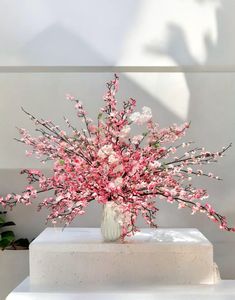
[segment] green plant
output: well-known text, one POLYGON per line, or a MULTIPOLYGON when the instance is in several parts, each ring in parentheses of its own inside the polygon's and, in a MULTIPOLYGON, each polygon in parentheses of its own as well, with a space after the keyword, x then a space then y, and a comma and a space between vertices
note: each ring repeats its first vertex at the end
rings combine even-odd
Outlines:
POLYGON ((5 249, 16 249, 14 250, 21 249, 28 249, 29 245, 29 243, 28 239, 21 238, 16 240, 15 239, 15 235, 13 231, 11 230, 4 230, 3 228, 16 225, 15 224, 15 223, 11 221, 6 221, 4 216, 6 213, 5 211, 3 212, 0 211, 0 249, 4 250, 5 249))
POLYGON ((8 230, 4 231, 3 228, 10 226, 14 226, 15 224, 14 222, 10 221, 6 222, 4 217, 3 215, 7 213, 5 212, 0 212, 0 220, 0 248, 3 250, 11 245, 15 238, 14 232, 10 230, 8 230))

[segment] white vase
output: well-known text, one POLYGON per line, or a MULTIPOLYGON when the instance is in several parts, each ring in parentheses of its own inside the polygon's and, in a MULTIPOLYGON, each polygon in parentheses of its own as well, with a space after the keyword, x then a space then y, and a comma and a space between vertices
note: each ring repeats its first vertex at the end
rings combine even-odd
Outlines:
POLYGON ((104 205, 102 222, 101 223, 101 231, 104 241, 109 242, 116 241, 120 239, 122 231, 121 230, 121 226, 119 222, 118 222, 120 218, 120 211, 118 206, 115 202, 111 201, 110 201, 105 204, 104 205))

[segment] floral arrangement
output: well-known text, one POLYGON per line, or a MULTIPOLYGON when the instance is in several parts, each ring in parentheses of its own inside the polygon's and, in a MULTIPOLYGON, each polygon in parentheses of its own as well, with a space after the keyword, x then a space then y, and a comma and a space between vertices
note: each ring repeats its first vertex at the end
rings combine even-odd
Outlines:
POLYGON ((66 98, 74 104, 77 116, 84 125, 82 130, 77 130, 66 117, 65 121, 68 128, 67 132, 61 129, 51 121, 37 118, 23 109, 36 126, 36 130, 41 136, 33 137, 24 129, 18 129, 21 136, 19 141, 31 147, 25 154, 29 156, 34 155, 44 163, 53 160, 53 175, 48 177, 42 171, 34 169, 23 169, 20 174, 26 174, 29 184, 21 194, 12 193, 0 198, 2 206, 12 208, 19 203, 29 205, 39 194, 54 191, 54 196, 47 196, 39 203, 38 210, 44 207, 50 210, 48 219, 55 223, 59 220, 64 221, 66 225, 72 222, 74 218, 85 213, 85 209, 90 202, 95 201, 102 204, 112 201, 119 206, 122 216, 120 220, 122 229, 122 238, 135 233, 138 229, 136 225, 136 217, 140 214, 150 226, 156 227, 155 220, 158 209, 156 205, 156 198, 177 204, 178 208, 189 208, 192 214, 198 212, 205 213, 209 219, 217 223, 221 229, 234 232, 235 228, 228 227, 226 218, 215 211, 209 203, 203 203, 208 196, 206 190, 194 187, 191 182, 193 176, 204 176, 220 180, 220 178, 210 173, 206 173, 196 167, 217 161, 231 145, 228 146, 217 152, 210 152, 198 147, 192 147, 192 142, 174 144, 177 140, 184 136, 189 124, 185 122, 182 126, 173 125, 167 128, 160 128, 158 124, 153 122, 151 108, 143 107, 141 112, 135 112, 136 101, 132 98, 122 103, 122 107, 118 109, 117 101, 115 96, 118 90, 119 81, 116 74, 114 79, 107 84, 107 92, 104 96, 104 106, 100 110, 95 123, 90 119, 83 107, 82 102, 69 95, 66 98), (141 134, 131 135, 131 126, 141 127, 141 134))

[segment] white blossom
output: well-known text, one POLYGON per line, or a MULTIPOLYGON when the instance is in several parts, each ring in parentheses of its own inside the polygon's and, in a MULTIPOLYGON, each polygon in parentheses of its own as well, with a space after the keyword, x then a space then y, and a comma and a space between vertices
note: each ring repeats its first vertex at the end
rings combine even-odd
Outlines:
POLYGON ((115 173, 124 171, 123 170, 123 166, 121 165, 119 165, 117 166, 113 169, 114 174, 115 173))
POLYGON ((129 135, 131 128, 129 125, 127 125, 123 127, 119 134, 119 137, 123 139, 124 138, 125 138, 129 135))
POLYGON ((137 144, 142 140, 143 136, 144 135, 137 135, 132 138, 132 142, 133 144, 137 144))
POLYGON ((142 114, 139 112, 134 112, 130 117, 131 120, 135 123, 139 125, 141 125, 149 121, 152 117, 152 112, 150 108, 145 106, 142 109, 142 114))
POLYGON ((137 122, 138 118, 139 119, 141 115, 139 112, 135 112, 131 114, 130 117, 131 121, 135 122, 133 123, 137 122))
POLYGON ((102 158, 106 158, 104 157, 111 155, 113 152, 113 148, 111 144, 109 145, 105 145, 101 148, 99 149, 98 154, 97 152, 98 157, 102 158))
POLYGON ((117 177, 114 182, 115 186, 118 187, 116 186, 121 186, 123 182, 123 178, 121 177, 117 177))
POLYGON ((157 161, 156 161, 149 163, 149 167, 153 169, 156 168, 161 167, 161 162, 157 161))
POLYGON ((114 154, 111 154, 108 159, 108 162, 111 164, 117 163, 119 161, 118 157, 114 154))

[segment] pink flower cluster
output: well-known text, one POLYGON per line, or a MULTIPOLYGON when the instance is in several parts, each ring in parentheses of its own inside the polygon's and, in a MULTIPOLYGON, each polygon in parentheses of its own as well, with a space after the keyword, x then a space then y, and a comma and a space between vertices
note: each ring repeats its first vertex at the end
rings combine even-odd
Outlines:
POLYGON ((192 214, 199 212, 205 213, 211 220, 219 224, 220 228, 229 231, 235 231, 235 228, 228 227, 226 218, 215 211, 209 203, 203 203, 208 196, 206 190, 194 187, 191 182, 193 176, 205 176, 210 178, 221 179, 211 173, 206 173, 198 167, 218 160, 231 145, 217 152, 208 152, 204 148, 192 147, 192 142, 175 144, 177 140, 184 136, 190 124, 186 123, 180 126, 174 125, 167 128, 160 128, 158 124, 153 122, 151 108, 143 107, 141 112, 135 112, 136 101, 132 99, 123 102, 119 110, 115 96, 118 89, 118 78, 115 74, 114 80, 107 84, 108 90, 104 97, 104 107, 100 110, 95 123, 89 118, 80 101, 69 95, 66 98, 74 104, 77 116, 85 126, 81 131, 76 128, 65 118, 68 130, 62 130, 52 122, 37 118, 24 110, 36 126, 36 130, 40 133, 40 137, 33 137, 24 129, 18 129, 22 137, 19 141, 31 147, 31 149, 25 153, 29 156, 34 155, 44 163, 48 161, 53 161, 53 175, 48 177, 39 170, 28 169, 22 170, 21 174, 26 174, 29 184, 21 194, 10 193, 4 197, 0 197, 0 202, 3 206, 13 208, 17 203, 30 204, 42 192, 54 191, 53 196, 48 196, 40 202, 39 209, 45 207, 49 209, 48 219, 55 223, 59 219, 68 224, 77 216, 85 213, 86 206, 92 201, 97 201, 102 204, 112 201, 118 204, 122 213, 122 237, 135 233, 138 229, 136 225, 136 218, 140 214, 150 226, 156 227, 155 219, 158 208, 156 207, 157 199, 163 199, 170 203, 175 203, 180 208, 189 208, 192 214), (134 124, 140 128, 141 133, 137 135, 131 135, 131 128, 134 124))

